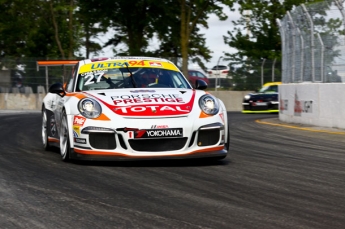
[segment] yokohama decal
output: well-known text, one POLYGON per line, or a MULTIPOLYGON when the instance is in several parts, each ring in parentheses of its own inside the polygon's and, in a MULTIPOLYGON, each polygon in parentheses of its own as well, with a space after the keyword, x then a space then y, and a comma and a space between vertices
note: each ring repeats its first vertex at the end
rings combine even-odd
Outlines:
POLYGON ((182 137, 183 135, 183 129, 181 128, 169 128, 165 129, 150 129, 144 130, 146 129, 140 130, 130 131, 129 134, 129 138, 143 139, 144 138, 165 138, 178 137, 182 137))

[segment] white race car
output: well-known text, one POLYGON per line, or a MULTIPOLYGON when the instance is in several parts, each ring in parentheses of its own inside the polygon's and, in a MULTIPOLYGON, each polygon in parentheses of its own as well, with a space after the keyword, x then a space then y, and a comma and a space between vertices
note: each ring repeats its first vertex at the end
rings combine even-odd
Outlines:
POLYGON ((42 105, 42 138, 44 147, 47 151, 53 146, 60 148, 62 160, 66 161, 70 159, 93 160, 127 160, 201 158, 224 159, 229 149, 229 132, 227 112, 223 102, 205 91, 207 84, 201 80, 197 80, 194 89, 176 66, 171 62, 165 59, 148 57, 116 57, 81 60, 74 66, 69 82, 65 84, 58 83, 51 85, 42 105))

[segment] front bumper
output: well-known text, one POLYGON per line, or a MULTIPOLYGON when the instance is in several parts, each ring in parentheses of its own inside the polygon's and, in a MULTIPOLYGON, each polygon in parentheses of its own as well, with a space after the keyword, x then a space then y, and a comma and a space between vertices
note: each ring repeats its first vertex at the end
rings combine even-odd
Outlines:
POLYGON ((270 102, 263 102, 259 103, 253 102, 243 102, 242 104, 243 110, 242 108, 242 113, 278 113, 279 111, 279 102, 272 101, 270 102))
MULTIPOLYGON (((159 137, 138 139, 132 137, 137 133, 131 129, 135 129, 139 132, 162 121, 168 124, 167 120, 158 120, 150 121, 146 120, 147 124, 142 125, 143 120, 131 120, 131 126, 140 126, 140 129, 119 127, 105 127, 108 125, 99 126, 100 122, 93 122, 90 119, 88 125, 80 129, 78 133, 74 133, 71 156, 71 158, 81 160, 142 160, 198 158, 205 158, 209 157, 218 158, 225 158, 228 150, 226 146, 225 133, 225 125, 221 122, 216 122, 200 125, 200 121, 196 120, 192 121, 187 119, 180 119, 179 121, 169 124, 169 128, 183 127, 183 136, 165 138, 159 137)), ((215 121, 221 120, 214 118, 215 121)))

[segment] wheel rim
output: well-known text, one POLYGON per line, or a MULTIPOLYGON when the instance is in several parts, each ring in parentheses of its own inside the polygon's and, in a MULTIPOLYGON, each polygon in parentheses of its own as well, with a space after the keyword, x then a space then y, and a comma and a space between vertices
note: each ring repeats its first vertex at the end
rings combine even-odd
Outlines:
POLYGON ((68 149, 67 148, 68 138, 68 134, 67 121, 65 116, 62 120, 61 124, 60 137, 60 150, 62 158, 65 158, 68 149))
POLYGON ((48 145, 47 144, 47 118, 46 113, 47 112, 43 111, 42 118, 42 141, 44 146, 48 145))

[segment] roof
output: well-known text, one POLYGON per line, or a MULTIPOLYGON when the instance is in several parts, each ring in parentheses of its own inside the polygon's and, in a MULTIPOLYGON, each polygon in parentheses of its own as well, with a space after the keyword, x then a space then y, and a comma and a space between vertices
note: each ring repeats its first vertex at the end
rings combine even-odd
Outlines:
POLYGON ((267 83, 266 83, 262 86, 266 86, 279 85, 283 83, 281 82, 269 82, 267 83))

